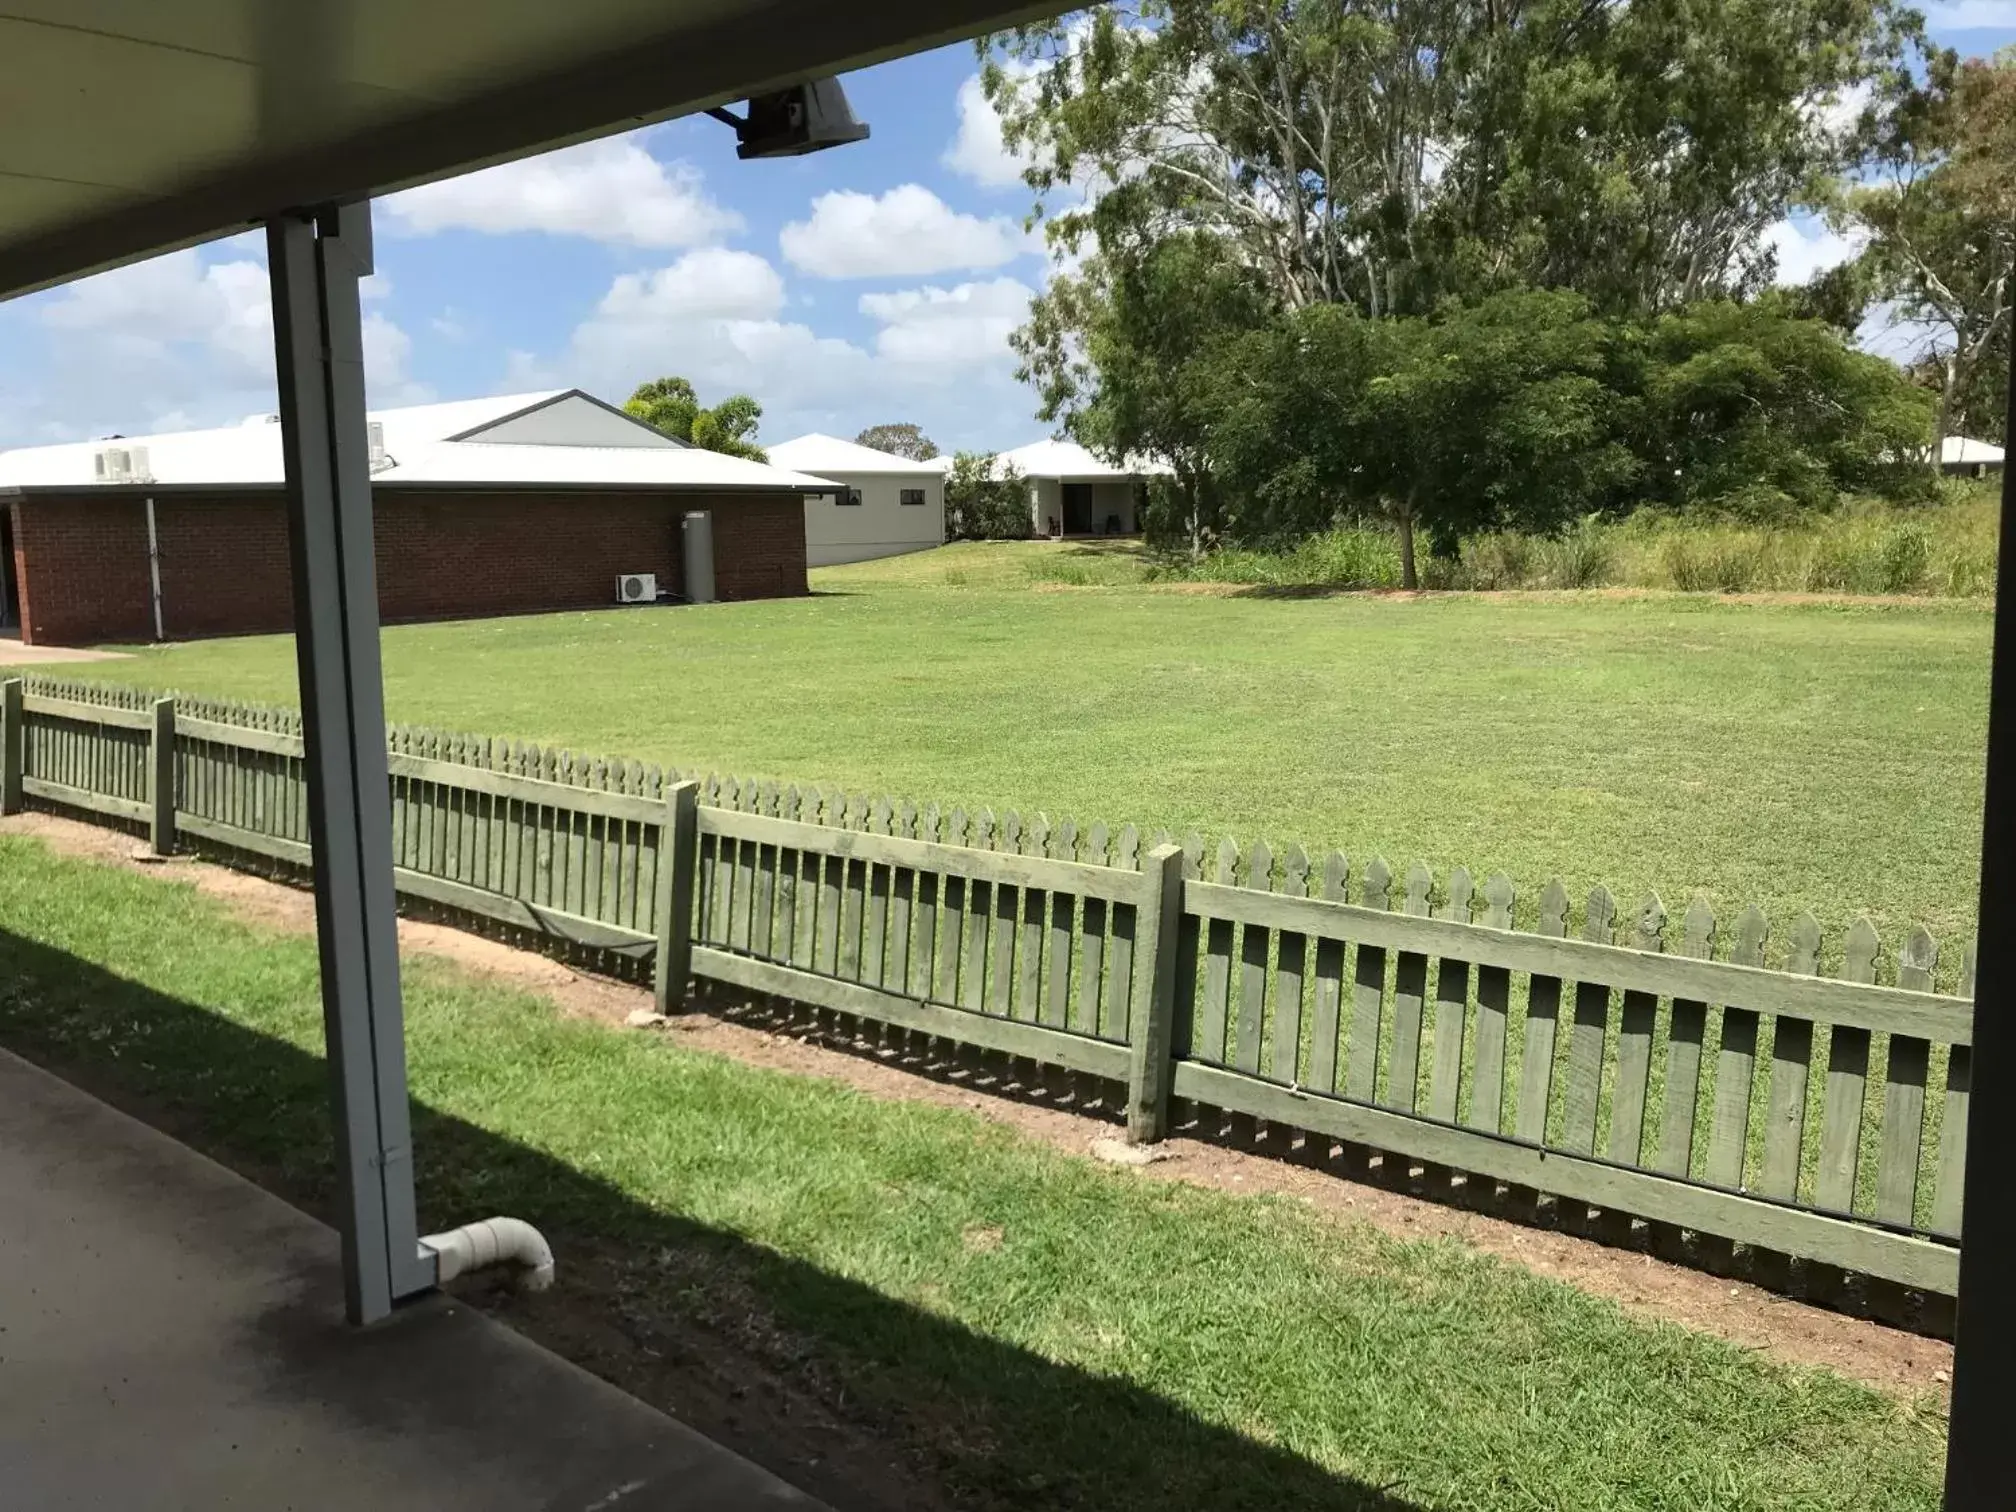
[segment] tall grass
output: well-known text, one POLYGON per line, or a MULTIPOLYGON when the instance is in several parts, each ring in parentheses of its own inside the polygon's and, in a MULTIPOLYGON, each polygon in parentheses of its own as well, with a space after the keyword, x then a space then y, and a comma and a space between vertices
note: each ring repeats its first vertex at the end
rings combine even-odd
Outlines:
MULTIPOLYGON (((1993 594, 1997 554, 1997 511, 1994 485, 1955 489, 1946 503, 1916 510, 1857 500, 1830 514, 1775 525, 1644 512, 1621 520, 1588 519, 1556 537, 1500 532, 1466 538, 1455 557, 1423 556, 1420 565, 1423 587, 1450 590, 1575 589, 1620 586, 1723 593, 1778 592, 1980 597, 1993 594)), ((1229 548, 1198 560, 1158 558, 1147 571, 1151 579, 1333 588, 1398 588, 1402 580, 1396 539, 1377 528, 1342 527, 1276 552, 1229 548)))

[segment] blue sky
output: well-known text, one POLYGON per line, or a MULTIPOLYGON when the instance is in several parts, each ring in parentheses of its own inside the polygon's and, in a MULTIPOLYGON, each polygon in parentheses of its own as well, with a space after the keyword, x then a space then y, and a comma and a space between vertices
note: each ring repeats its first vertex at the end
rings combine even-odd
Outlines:
MULTIPOLYGON (((1044 433, 1005 343, 1049 267, 1040 242, 1020 226, 1031 203, 977 89, 975 54, 964 44, 849 75, 845 85, 870 141, 798 159, 740 163, 728 127, 696 117, 390 198, 376 208, 378 276, 367 290, 366 343, 374 407, 573 384, 618 401, 642 380, 670 372, 692 377, 706 400, 741 389, 765 404, 762 440, 777 442, 813 428, 849 436, 872 422, 915 420, 944 448, 1008 449, 1044 433)), ((0 447, 230 422, 274 405, 262 243, 245 235, 0 306, 0 447)), ((2016 41, 2016 0, 1957 0, 1925 7, 1938 41, 1979 55, 2016 41)), ((1801 277, 1846 249, 1804 220, 1778 231, 1782 268, 1801 277)))

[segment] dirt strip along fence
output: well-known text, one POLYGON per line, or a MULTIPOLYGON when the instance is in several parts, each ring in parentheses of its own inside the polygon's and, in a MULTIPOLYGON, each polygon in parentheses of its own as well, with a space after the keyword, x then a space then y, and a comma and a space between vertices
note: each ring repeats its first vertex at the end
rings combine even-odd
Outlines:
MULTIPOLYGON (((1557 881, 1538 895, 1537 928, 1516 928, 1510 881, 1322 856, 1142 832, 878 800, 598 759, 507 741, 398 728, 389 735, 396 879, 401 896, 649 967, 663 1008, 677 1009, 692 983, 712 983, 1121 1085, 1129 1139, 1152 1143, 1199 1109, 1412 1163, 1948 1297, 1956 1288, 1972 1012, 1972 946, 1947 961, 1922 927, 1887 952, 1867 919, 1856 921, 1824 976, 1822 930, 1805 914, 1777 933, 1755 907, 1723 921, 1699 898, 1674 921, 1655 895, 1626 910, 1600 886, 1576 910, 1557 881)), ((298 866, 311 859, 299 715, 88 684, 18 678, 0 685, 0 811, 34 803, 144 826, 161 854, 188 840, 298 866)))

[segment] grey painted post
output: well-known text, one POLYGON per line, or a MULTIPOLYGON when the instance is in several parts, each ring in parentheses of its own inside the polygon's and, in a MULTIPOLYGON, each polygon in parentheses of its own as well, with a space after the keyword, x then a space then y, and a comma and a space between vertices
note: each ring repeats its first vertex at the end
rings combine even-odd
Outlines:
POLYGON ((1176 844, 1155 846, 1141 864, 1142 892, 1137 908, 1127 1119, 1127 1138, 1129 1143, 1154 1143, 1166 1136, 1176 1052, 1173 1029, 1176 1017, 1177 950, 1183 906, 1183 850, 1176 844))
POLYGON ((657 935, 654 993, 656 1010, 663 1015, 683 1008, 691 969, 693 929, 693 900, 698 838, 697 814, 699 783, 685 780, 667 789, 665 817, 662 824, 656 888, 657 935))
POLYGON ((397 940, 387 742, 384 718, 358 282, 372 271, 369 206, 354 204, 275 218, 267 226, 302 718, 325 1034, 332 1097, 346 1312, 355 1325, 386 1317, 395 1301, 433 1287, 436 1257, 418 1244, 397 940))
POLYGON ((23 782, 25 763, 25 719, 23 707, 23 680, 15 678, 0 682, 0 815, 19 813, 23 805, 23 782))
MULTIPOLYGON (((2009 1404, 2016 1396, 2016 1285, 2011 1285, 2011 1266, 2016 1263, 2016 1205, 2008 1201, 2008 1173, 2016 1152, 2016 1020, 2010 1001, 2016 990, 2016 942, 1993 926, 1980 931, 1975 978, 1971 1095, 1968 1120, 1954 1364, 1945 1487, 1947 1512, 1986 1512, 2008 1506, 2009 1487, 2016 1482, 2016 1451, 2009 1430, 2009 1404)), ((2005 550, 1999 565, 1994 621, 1978 920, 2007 920, 2016 904, 2016 565, 2005 550)), ((2000 518, 2003 540, 2016 539, 2016 471, 2004 470, 2000 518)), ((2016 426, 2016 353, 2012 353, 2008 415, 2016 426)))
POLYGON ((176 845, 175 790, 175 704, 172 698, 155 700, 152 706, 153 722, 150 745, 150 799, 151 805, 150 842, 152 853, 160 857, 172 856, 176 845))

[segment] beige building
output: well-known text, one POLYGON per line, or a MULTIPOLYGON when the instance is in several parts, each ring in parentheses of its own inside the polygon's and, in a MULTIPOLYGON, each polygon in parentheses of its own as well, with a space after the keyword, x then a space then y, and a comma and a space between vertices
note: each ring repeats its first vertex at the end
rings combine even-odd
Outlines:
POLYGON ((916 462, 827 435, 811 433, 765 449, 773 466, 818 477, 837 485, 834 495, 806 495, 805 506, 808 566, 818 567, 913 552, 942 544, 945 538, 944 471, 940 462, 916 462))
POLYGON ((999 464, 1013 467, 1029 481, 1032 533, 1038 536, 1132 535, 1138 532, 1137 495, 1143 478, 1166 470, 1156 463, 1121 467, 1104 462, 1084 447, 1070 441, 1044 440, 999 455, 999 464))

